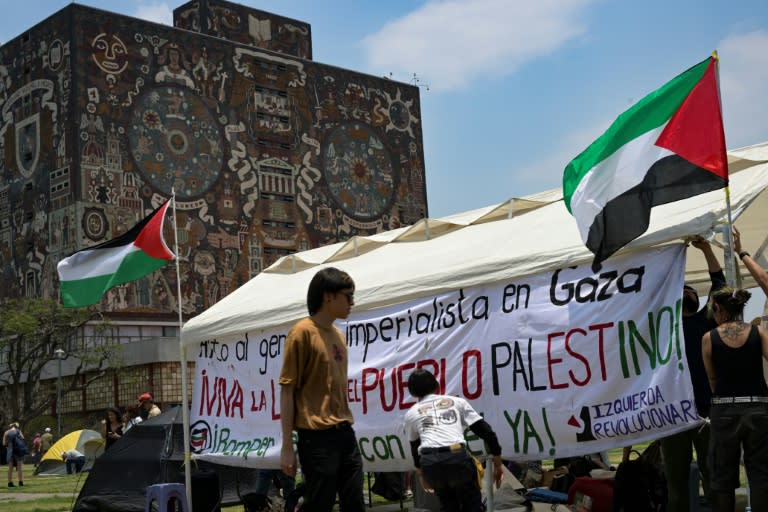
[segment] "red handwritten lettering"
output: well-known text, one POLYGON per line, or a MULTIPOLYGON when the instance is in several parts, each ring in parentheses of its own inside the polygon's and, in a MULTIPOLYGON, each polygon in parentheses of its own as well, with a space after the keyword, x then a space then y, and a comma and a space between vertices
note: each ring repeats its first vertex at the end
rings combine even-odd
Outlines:
POLYGON ((202 416, 214 416, 218 417, 222 416, 222 411, 224 417, 234 417, 237 415, 243 419, 243 405, 244 401, 243 390, 238 380, 233 378, 231 385, 225 377, 215 377, 212 385, 206 371, 202 371, 201 399, 199 413, 202 416))
POLYGON ((584 379, 578 379, 572 368, 567 372, 573 383, 580 387, 585 385, 591 380, 591 371, 589 362, 582 354, 575 352, 571 345, 572 338, 576 333, 586 337, 587 333, 584 329, 576 328, 569 331, 568 332, 565 337, 565 343, 564 345, 567 352, 572 356, 583 363, 586 375, 585 375, 584 379))
MULTIPOLYGON (((406 410, 416 403, 407 392, 407 381, 411 369, 428 367, 436 377, 440 388, 437 392, 444 393, 445 383, 446 360, 443 358, 438 361, 431 359, 422 360, 415 363, 406 363, 391 369, 381 368, 364 368, 361 373, 360 386, 363 414, 367 414, 371 400, 370 394, 378 391, 380 406, 385 411, 391 411, 395 409, 406 410)), ((356 388, 357 381, 353 382, 356 388)), ((351 392, 348 387, 348 396, 351 392)))
POLYGON ((462 376, 462 391, 465 397, 469 399, 477 399, 482 393, 482 372, 481 374, 482 358, 480 350, 470 350, 463 353, 462 376), (470 366, 470 359, 474 359, 475 387, 475 391, 470 391, 469 386, 469 380, 468 375, 470 366))
POLYGON ((407 363, 397 367, 398 393, 400 397, 399 406, 399 410, 406 410, 416 403, 416 401, 407 401, 406 398, 408 396, 407 389, 407 378, 402 374, 407 370, 412 370, 416 365, 412 363, 407 363))
POLYGON ((279 397, 277 400, 276 397, 277 395, 275 391, 275 382, 273 378, 270 382, 271 386, 272 400, 272 420, 280 420, 281 416, 279 411, 276 412, 276 403, 278 403, 279 397))
POLYGON ((558 332, 554 333, 549 333, 547 341, 547 361, 549 381, 551 389, 560 389, 569 387, 566 383, 561 383, 555 384, 553 373, 553 366, 562 363, 562 358, 556 358, 552 357, 552 342, 554 338, 563 336, 566 334, 562 332, 558 332))
POLYGON ((588 385, 592 377, 592 366, 594 362, 587 358, 583 353, 576 350, 576 345, 583 345, 584 341, 591 343, 595 342, 588 337, 590 333, 597 332, 597 342, 599 357, 600 375, 603 382, 607 381, 607 374, 604 345, 605 341, 605 330, 614 326, 613 322, 590 325, 586 329, 577 327, 564 332, 556 332, 548 334, 547 357, 549 381, 551 389, 560 389, 569 387, 571 383, 580 387, 588 385), (563 338, 563 349, 573 359, 577 360, 584 371, 576 371, 572 368, 568 368, 566 381, 555 383, 555 367, 561 364, 569 364, 561 358, 552 357, 553 345, 558 338, 563 338))

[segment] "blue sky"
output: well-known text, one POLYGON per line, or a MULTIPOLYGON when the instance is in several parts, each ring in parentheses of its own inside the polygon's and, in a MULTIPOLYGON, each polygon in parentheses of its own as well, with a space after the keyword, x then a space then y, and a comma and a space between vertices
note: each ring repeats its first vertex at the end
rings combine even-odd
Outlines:
MULTIPOLYGON (((728 147, 733 148, 768 140, 768 3, 764 0, 715 1, 711 0, 647 0, 643 2, 596 0, 337 0, 325 3, 312 0, 240 0, 242 4, 311 23, 315 61, 405 81, 416 79, 423 86, 421 95, 425 159, 430 217, 439 217, 559 186, 564 166, 606 128, 615 117, 638 99, 718 49, 721 59, 721 86, 728 147)), ((7 10, 0 20, 0 41, 8 40, 70 3, 64 0, 24 0, 22 9, 7 10)), ((84 0, 78 3, 171 25, 173 9, 184 2, 152 0, 84 0)))
MULTIPOLYGON (((583 0, 360 0, 240 0, 242 4, 311 23, 315 61, 407 82, 416 77, 422 88, 421 96, 425 159, 430 217, 439 217, 560 186, 562 169, 630 105, 717 49, 721 59, 721 87, 727 145, 732 148, 768 141, 768 1, 656 0, 635 1, 583 0)), ((23 8, 6 9, 0 20, 0 41, 7 41, 71 2, 64 0, 0 0, 0 6, 23 5, 23 8)), ((149 0, 81 0, 81 4, 172 25, 172 10, 184 2, 149 0)), ((758 315, 761 300, 752 300, 747 317, 758 315)))

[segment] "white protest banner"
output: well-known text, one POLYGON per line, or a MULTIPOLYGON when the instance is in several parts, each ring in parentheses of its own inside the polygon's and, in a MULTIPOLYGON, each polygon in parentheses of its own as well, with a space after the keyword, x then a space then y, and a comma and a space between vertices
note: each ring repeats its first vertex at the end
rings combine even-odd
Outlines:
MULTIPOLYGON (((339 324, 349 344, 348 398, 355 418, 354 427, 367 471, 404 471, 412 468, 409 445, 403 433, 402 417, 415 400, 406 392, 409 373, 420 366, 435 373, 443 393, 465 397, 496 430, 505 458, 518 460, 555 458, 588 453, 644 441, 687 429, 699 424, 686 360, 681 319, 681 299, 684 275, 685 246, 678 244, 606 261, 600 273, 592 273, 588 264, 468 289, 462 289, 377 310, 354 312, 347 321, 339 324)), ((290 326, 270 332, 248 332, 235 339, 205 340, 199 344, 193 395, 191 435, 195 457, 221 464, 279 468, 280 445, 279 374, 285 337, 290 326)), ((468 447, 482 453, 483 442, 467 431, 468 447)))

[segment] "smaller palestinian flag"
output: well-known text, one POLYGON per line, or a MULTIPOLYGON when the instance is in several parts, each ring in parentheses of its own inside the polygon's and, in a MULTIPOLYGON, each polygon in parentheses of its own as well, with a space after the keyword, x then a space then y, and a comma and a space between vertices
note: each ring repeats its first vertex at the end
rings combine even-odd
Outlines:
POLYGON ((140 278, 151 273, 176 258, 164 241, 163 234, 164 217, 171 200, 168 200, 123 235, 99 245, 81 250, 60 261, 57 267, 60 280, 60 293, 64 307, 82 307, 98 303, 105 292, 111 288, 140 278))
POLYGON ((587 248, 595 254, 592 270, 599 271, 600 263, 646 231, 649 226, 651 207, 679 200, 728 186, 728 172, 718 84, 717 59, 713 56, 692 67, 643 99, 619 116, 605 133, 566 166, 563 178, 563 190, 565 205, 574 217, 587 248))

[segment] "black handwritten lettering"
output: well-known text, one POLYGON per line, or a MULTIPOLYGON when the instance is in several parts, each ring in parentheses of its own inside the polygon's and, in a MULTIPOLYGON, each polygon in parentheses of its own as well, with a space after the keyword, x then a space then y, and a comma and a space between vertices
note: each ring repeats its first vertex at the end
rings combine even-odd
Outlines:
POLYGON ((284 334, 274 334, 267 338, 263 338, 259 343, 259 354, 262 359, 262 365, 258 369, 259 373, 263 375, 267 374, 269 361, 280 357, 282 349, 285 343, 286 335, 284 334))
MULTIPOLYGON (((611 299, 617 291, 620 294, 639 293, 642 288, 642 282, 645 266, 627 269, 620 277, 617 271, 613 270, 603 272, 596 278, 590 276, 584 277, 575 282, 571 281, 559 282, 560 275, 563 269, 558 269, 553 273, 550 285, 550 301, 557 306, 563 306, 568 304, 573 300, 579 303, 598 302, 611 299)), ((574 269, 578 267, 568 267, 574 269)))
POLYGON ((528 337, 527 344, 527 366, 522 353, 523 349, 521 343, 516 339, 511 346, 509 342, 502 342, 491 345, 491 374, 493 394, 498 396, 500 392, 501 371, 498 371, 512 364, 512 390, 516 392, 519 388, 518 376, 521 378, 523 388, 528 391, 540 391, 546 389, 544 385, 537 386, 535 383, 535 374, 533 370, 533 360, 532 349, 533 339, 528 337))
POLYGON ((215 340, 207 340, 200 343, 200 350, 197 357, 202 358, 216 360, 222 362, 227 361, 229 354, 229 348, 227 344, 218 341, 214 339, 215 340))
POLYGON ((522 307, 527 310, 531 292, 530 285, 525 284, 519 285, 509 284, 503 289, 502 306, 502 311, 505 313, 510 313, 521 308, 521 296, 525 293, 525 298, 522 307))
POLYGON ((459 289, 457 297, 453 301, 444 302, 435 298, 431 301, 430 307, 420 311, 407 310, 404 314, 393 317, 384 317, 378 320, 356 323, 351 321, 346 328, 346 340, 349 347, 364 346, 362 361, 366 362, 370 345, 380 341, 387 343, 396 340, 410 338, 416 335, 427 335, 452 328, 458 323, 463 325, 473 321, 488 321, 490 317, 490 304, 489 297, 481 295, 470 300, 465 294, 463 289, 459 289))
POLYGON ((245 339, 237 341, 235 345, 235 354, 238 361, 248 361, 248 350, 249 346, 248 333, 245 333, 245 339))

